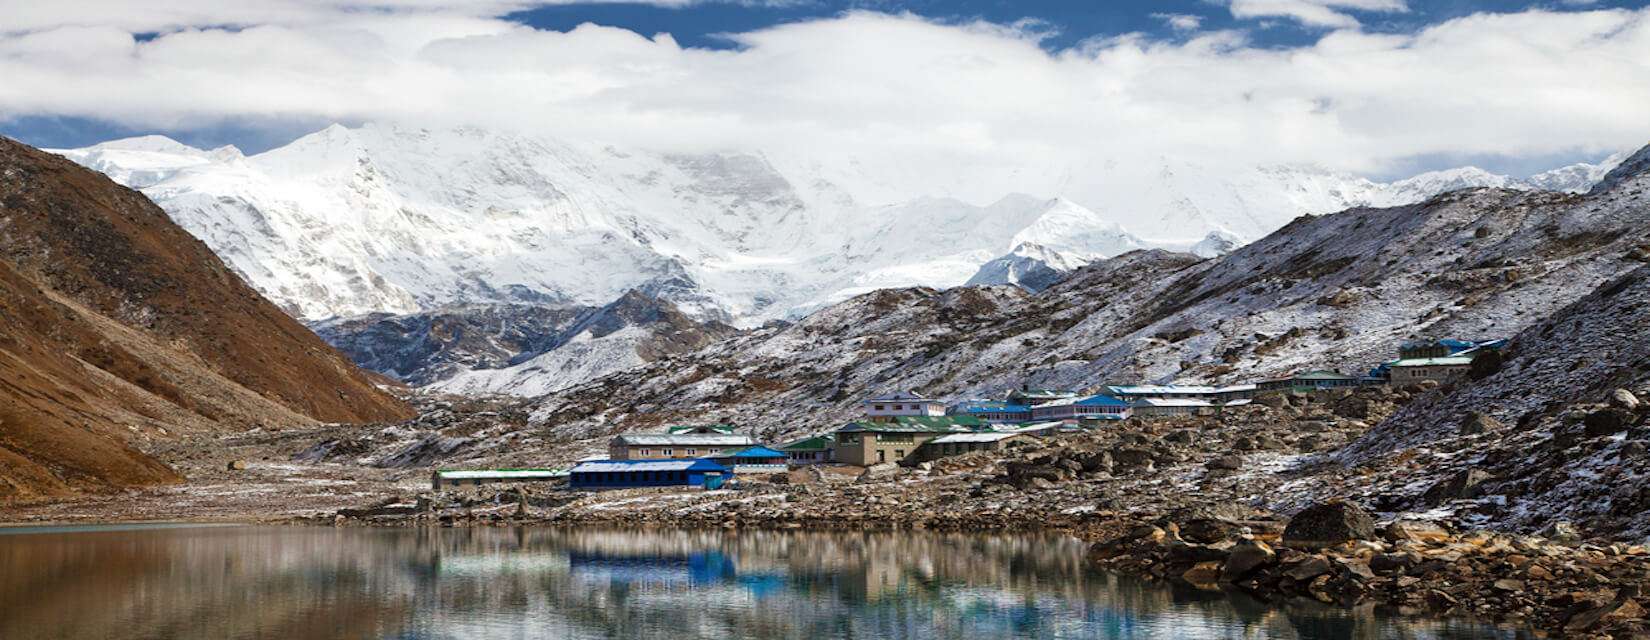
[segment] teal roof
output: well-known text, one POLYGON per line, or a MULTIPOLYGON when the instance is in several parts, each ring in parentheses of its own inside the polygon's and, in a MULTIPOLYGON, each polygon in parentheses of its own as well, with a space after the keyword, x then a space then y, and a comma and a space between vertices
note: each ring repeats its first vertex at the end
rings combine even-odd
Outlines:
POLYGON ((786 451, 820 451, 829 448, 832 442, 831 438, 822 435, 810 437, 781 446, 779 450, 786 451))
POLYGON ((883 423, 861 422, 853 422, 842 428, 838 432, 873 432, 896 433, 952 433, 974 431, 979 427, 983 428, 985 423, 977 418, 971 418, 977 425, 965 425, 937 418, 930 418, 929 421, 915 422, 891 422, 883 423))
POLYGON ((1315 370, 1297 374, 1287 379, 1326 380, 1352 380, 1357 377, 1335 371, 1327 370, 1315 370))
POLYGON ((1429 366, 1458 366, 1471 365, 1473 357, 1459 356, 1447 357, 1421 358, 1401 359, 1388 364, 1392 367, 1429 366))

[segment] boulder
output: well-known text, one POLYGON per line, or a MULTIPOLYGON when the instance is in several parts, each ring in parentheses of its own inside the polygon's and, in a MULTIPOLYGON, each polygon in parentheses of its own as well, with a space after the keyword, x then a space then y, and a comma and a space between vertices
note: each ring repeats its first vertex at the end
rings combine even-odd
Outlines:
POLYGON ((249 464, 246 460, 238 459, 227 463, 226 469, 230 471, 242 471, 248 468, 249 464))
POLYGON ((1629 411, 1637 411, 1642 403, 1630 390, 1617 388, 1613 391, 1610 398, 1610 402, 1611 406, 1629 411))
POLYGON ((1480 485, 1493 478, 1488 472, 1475 468, 1469 468, 1458 472, 1449 477, 1435 484, 1426 491, 1422 498, 1423 502, 1431 506, 1437 506, 1453 500, 1474 498, 1481 494, 1481 489, 1480 485))
POLYGON ((1450 532, 1440 524, 1425 521, 1409 520, 1395 520, 1382 529, 1383 536, 1393 543, 1407 541, 1437 543, 1447 542, 1451 537, 1450 532))
POLYGON ((1474 412, 1461 422, 1457 431, 1462 435, 1475 435, 1502 430, 1505 425, 1494 418, 1482 413, 1474 412))
POLYGON ((1153 471, 1154 460, 1151 451, 1140 448, 1121 448, 1112 452, 1113 463, 1119 468, 1147 472, 1153 471))
POLYGON ((855 482, 859 484, 872 483, 885 481, 894 478, 898 473, 899 467, 892 463, 882 463, 866 467, 856 479, 855 482))
POLYGON ((1225 540, 1238 534, 1241 528, 1238 524, 1223 519, 1211 518, 1196 518, 1185 521, 1179 525, 1180 536, 1187 541, 1199 543, 1213 543, 1225 540))
POLYGON ((1355 540, 1374 539, 1375 525, 1370 515, 1360 507, 1349 502, 1337 500, 1308 507, 1291 518, 1283 533, 1283 543, 1296 546, 1311 547, 1331 546, 1355 540))
POLYGON ((1636 421, 1636 417, 1631 411, 1616 407, 1610 407, 1589 413, 1583 420, 1586 435, 1590 437, 1597 437, 1611 435, 1625 430, 1636 421))
POLYGON ((1228 582, 1236 582, 1255 570, 1271 564, 1276 560, 1277 554, 1266 544, 1257 540, 1247 539, 1233 547, 1222 566, 1221 573, 1221 579, 1228 582))
POLYGON ((1554 521, 1537 534, 1555 542, 1563 544, 1577 544, 1582 540, 1579 530, 1571 523, 1566 521, 1554 521))
POLYGON ((1256 396, 1253 400, 1254 404, 1280 409, 1290 407, 1291 403, 1288 396, 1282 393, 1269 393, 1256 396))
POLYGON ((1244 458, 1240 455, 1233 454, 1216 457, 1205 464, 1207 469, 1214 470, 1236 471, 1242 469, 1244 465, 1244 458))

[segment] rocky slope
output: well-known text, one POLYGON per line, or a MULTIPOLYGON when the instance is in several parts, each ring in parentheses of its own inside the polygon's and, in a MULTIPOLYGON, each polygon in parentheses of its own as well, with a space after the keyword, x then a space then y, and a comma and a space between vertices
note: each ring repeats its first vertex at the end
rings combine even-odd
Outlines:
POLYGON ((715 321, 702 322, 689 316, 669 302, 633 289, 612 303, 583 313, 549 340, 537 351, 520 357, 510 366, 493 369, 473 369, 427 386, 430 391, 475 395, 500 393, 524 396, 539 396, 618 371, 622 371, 673 356, 692 352, 738 332, 734 327, 715 321))
POLYGON ((437 382, 473 369, 501 369, 557 347, 563 332, 595 308, 576 305, 499 304, 446 307, 430 311, 402 315, 383 313, 313 322, 310 326, 317 334, 362 367, 418 387, 437 382))
POLYGON ((78 491, 176 480, 175 473, 132 447, 188 433, 231 431, 316 422, 396 420, 409 416, 410 410, 318 338, 243 283, 221 260, 140 194, 57 156, 0 138, 0 307, 7 321, 0 324, 0 474, 0 501, 52 496, 78 491))
POLYGON ((1415 336, 1497 337, 1513 335, 1639 264, 1633 257, 1650 214, 1643 174, 1622 171, 1614 187, 1589 195, 1497 189, 1460 190, 1414 205, 1298 219, 1272 235, 1215 260, 1159 251, 1136 252, 1082 268, 1065 280, 1035 295, 1010 287, 884 290, 822 310, 789 327, 761 329, 698 351, 581 385, 542 399, 533 419, 571 438, 725 413, 788 433, 826 428, 855 414, 857 398, 890 389, 913 389, 948 398, 996 395, 1019 384, 1080 389, 1127 381, 1236 382, 1318 366, 1358 372, 1391 357, 1397 343, 1415 336))

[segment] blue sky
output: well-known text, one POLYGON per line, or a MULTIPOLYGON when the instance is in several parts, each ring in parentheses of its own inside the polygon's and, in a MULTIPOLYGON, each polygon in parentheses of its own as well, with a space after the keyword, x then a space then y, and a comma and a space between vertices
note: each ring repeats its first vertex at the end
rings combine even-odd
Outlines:
POLYGON ((330 124, 383 120, 539 128, 560 136, 635 139, 680 147, 865 144, 927 159, 946 154, 1037 158, 1065 144, 1117 154, 1178 153, 1227 162, 1310 162, 1381 178, 1470 163, 1517 175, 1602 156, 1642 139, 1647 66, 1645 0, 1183 0, 1096 2, 1037 0, 781 1, 542 4, 515 0, 286 0, 228 5, 207 0, 177 0, 141 6, 117 3, 98 13, 0 0, 22 29, 0 32, 0 74, 19 81, 0 84, 0 133, 41 147, 72 147, 157 132, 202 148, 233 144, 253 154, 330 124), (844 62, 862 50, 887 56, 886 71, 876 60, 844 62))

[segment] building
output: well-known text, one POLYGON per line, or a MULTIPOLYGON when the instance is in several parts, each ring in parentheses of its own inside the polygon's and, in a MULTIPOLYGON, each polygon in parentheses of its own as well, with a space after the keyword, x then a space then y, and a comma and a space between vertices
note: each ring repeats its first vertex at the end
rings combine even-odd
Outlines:
POLYGON ((1019 439, 1034 437, 1035 433, 1028 431, 991 431, 989 432, 959 433, 943 435, 928 441, 920 446, 917 458, 924 461, 979 451, 1000 451, 1010 442, 1019 439))
POLYGON ((673 434, 734 434, 736 430, 734 426, 725 424, 710 424, 708 425, 678 425, 667 427, 666 433, 673 434))
POLYGON ((679 486, 711 489, 720 488, 733 474, 727 467, 713 461, 701 459, 685 460, 617 460, 584 462, 573 468, 568 475, 571 488, 589 490, 679 486))
POLYGON ((1405 385, 1430 380, 1441 382, 1450 382, 1463 378, 1470 372, 1473 358, 1469 356, 1446 357, 1408 358, 1389 363, 1387 367, 1391 383, 1395 385, 1405 385))
POLYGON ((833 446, 834 440, 829 434, 802 439, 782 446, 778 449, 786 453, 791 464, 815 464, 831 462, 835 460, 833 446))
POLYGON ((1030 406, 1003 401, 983 400, 970 400, 955 404, 948 408, 946 413, 950 416, 972 416, 994 424, 1029 422, 1032 418, 1030 406))
POLYGON ((1399 345, 1399 359, 1418 359, 1448 357, 1477 347, 1481 344, 1488 344, 1492 341, 1482 343, 1462 339, 1425 339, 1409 340, 1399 345))
POLYGON ((866 416, 873 421, 883 421, 902 416, 926 416, 937 417, 945 415, 945 405, 938 400, 927 398, 914 392, 898 392, 863 400, 866 416))
POLYGON ((712 456, 709 459, 730 469, 735 473, 766 473, 783 472, 788 469, 789 457, 785 452, 759 445, 712 456))
POLYGON ((1208 400, 1188 399, 1139 398, 1131 403, 1131 413, 1134 417, 1145 418, 1151 418, 1180 415, 1205 415, 1214 411, 1216 405, 1208 400))
POLYGON ((1144 398, 1175 399, 1198 399, 1221 403, 1253 397, 1257 389, 1256 384, 1240 384, 1219 387, 1202 385, 1123 385, 1106 387, 1107 394, 1125 400, 1144 398))
POLYGON ((1119 419, 1126 418, 1130 411, 1130 403, 1122 399, 1106 395, 1096 395, 1080 399, 1071 399, 1033 406, 1031 411, 1033 420, 1065 421, 1076 422, 1083 418, 1104 416, 1119 419))
POLYGON ((570 474, 564 469, 497 469, 495 470, 437 470, 432 472, 431 482, 432 490, 439 491, 444 489, 465 486, 480 486, 486 484, 536 482, 550 482, 567 478, 570 474))
POLYGON ((711 456, 756 445, 754 439, 747 435, 716 433, 653 433, 649 434, 626 434, 614 437, 609 444, 609 458, 614 461, 648 459, 677 458, 698 458, 711 456))
POLYGON ((1299 373, 1289 377, 1263 381, 1257 384, 1254 393, 1293 392, 1309 392, 1340 388, 1355 387, 1365 384, 1364 379, 1330 370, 1316 370, 1299 373))
MULTIPOLYGON (((869 466, 874 464, 912 462, 917 461, 917 450, 925 443, 937 437, 955 433, 968 433, 986 429, 959 424, 953 420, 930 419, 926 420, 906 420, 895 422, 853 422, 834 433, 834 447, 837 461, 858 466, 869 466)), ((984 422, 975 419, 982 427, 984 422)))
POLYGON ((1007 403, 1028 406, 1032 406, 1073 399, 1079 396, 1079 392, 1068 390, 1036 389, 1022 386, 1021 388, 1010 392, 1007 397, 1007 403))

